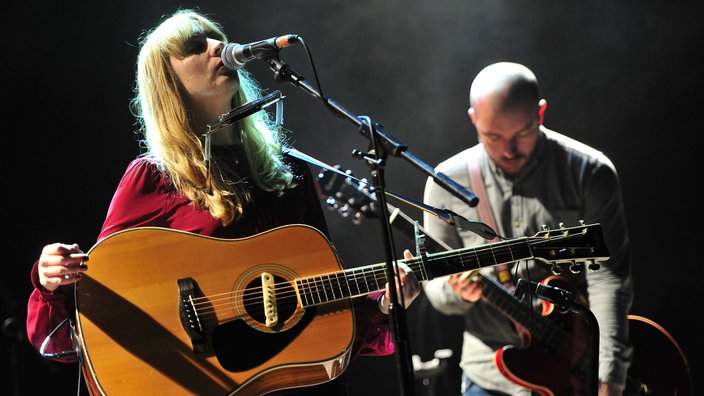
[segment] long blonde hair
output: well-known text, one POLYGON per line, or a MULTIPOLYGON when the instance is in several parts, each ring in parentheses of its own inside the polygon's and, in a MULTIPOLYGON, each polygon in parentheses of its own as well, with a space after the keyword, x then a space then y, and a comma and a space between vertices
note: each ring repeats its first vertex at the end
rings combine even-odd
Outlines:
MULTIPOLYGON (((227 39, 220 25, 194 10, 184 9, 176 12, 155 28, 143 35, 137 64, 135 94, 129 106, 137 119, 138 131, 144 136, 140 143, 145 151, 140 156, 150 156, 168 177, 175 190, 186 196, 196 205, 207 210, 225 226, 241 217, 248 195, 240 180, 230 180, 219 173, 209 174, 208 166, 204 158, 204 147, 190 120, 176 77, 169 60, 170 55, 185 56, 186 42, 196 34, 205 34, 209 37, 215 37, 226 43, 227 39)), ((285 139, 266 111, 260 111, 240 121, 242 145, 246 154, 253 181, 264 190, 277 192, 280 196, 285 189, 295 186, 294 176, 282 158, 282 151, 285 146, 285 139)), ((238 69, 240 88, 232 98, 231 109, 262 97, 262 88, 245 69, 238 69)))

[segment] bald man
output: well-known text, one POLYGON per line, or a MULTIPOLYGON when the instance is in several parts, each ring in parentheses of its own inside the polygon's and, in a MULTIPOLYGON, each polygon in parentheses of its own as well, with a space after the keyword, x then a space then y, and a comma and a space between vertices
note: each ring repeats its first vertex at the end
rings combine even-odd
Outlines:
MULTIPOLYGON (((581 219, 587 224, 600 223, 610 255, 596 271, 583 270, 576 274, 567 271, 561 276, 576 297, 589 297, 589 309, 597 319, 599 332, 598 391, 599 396, 622 395, 632 355, 628 332, 628 316, 633 296, 630 245, 619 180, 615 167, 602 152, 545 127, 543 121, 547 102, 541 98, 537 78, 527 67, 510 61, 487 65, 471 83, 469 116, 476 129, 479 143, 440 163, 436 169, 480 196, 480 205, 472 208, 429 178, 424 190, 424 202, 432 207, 449 209, 471 220, 479 220, 494 227, 499 235, 508 239, 536 235, 544 225, 553 228, 579 226, 581 219)), ((523 260, 504 268, 494 266, 482 269, 479 275, 458 274, 434 279, 423 285, 426 296, 434 308, 446 315, 463 315, 465 319, 461 359, 463 395, 514 395, 547 394, 546 389, 555 394, 595 394, 596 373, 589 372, 592 347, 584 317, 572 310, 568 316, 555 312, 548 316, 550 325, 561 327, 561 321, 578 324, 573 329, 568 326, 568 341, 556 344, 558 350, 546 351, 544 346, 551 344, 535 329, 524 331, 539 313, 520 318, 497 308, 497 299, 488 297, 486 279, 500 279, 505 293, 513 289, 519 278, 538 282, 551 275, 549 265, 539 260, 523 260), (526 334, 531 336, 531 348, 526 348, 526 334)), ((491 243, 471 231, 457 229, 430 213, 424 213, 424 225, 427 233, 442 240, 455 249, 491 243)), ((529 293, 524 301, 526 305, 539 305, 541 299, 529 293)))

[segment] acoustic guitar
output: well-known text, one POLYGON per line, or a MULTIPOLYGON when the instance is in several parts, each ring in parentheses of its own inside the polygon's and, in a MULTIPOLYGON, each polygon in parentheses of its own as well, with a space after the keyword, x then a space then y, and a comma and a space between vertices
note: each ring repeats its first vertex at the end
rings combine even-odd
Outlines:
MULTIPOLYGON (((478 271, 471 271, 466 276, 474 276, 482 290, 482 297, 495 307, 514 323, 522 341, 521 346, 508 345, 495 352, 495 363, 500 372, 509 380, 544 396, 585 394, 589 378, 589 330, 583 317, 572 311, 558 312, 553 304, 544 301, 540 303, 541 312, 535 312, 529 299, 517 297, 494 278, 484 276, 478 271)), ((630 338, 634 346, 634 357, 628 375, 624 396, 649 395, 667 395, 690 396, 692 391, 688 363, 676 340, 662 326, 647 318, 636 315, 629 315, 630 338)), ((363 179, 359 181, 352 177, 349 171, 343 173, 347 176, 321 169, 317 182, 319 192, 326 200, 331 209, 335 209, 346 217, 351 216, 358 225, 363 218, 379 217, 379 208, 374 191, 363 179)), ((430 234, 399 208, 387 203, 390 223, 403 235, 412 240, 416 240, 416 233, 421 231, 427 251, 438 252, 452 250, 447 244, 430 234)), ((588 306, 586 298, 577 292, 566 279, 555 275, 545 279, 540 283, 570 291, 578 303, 588 306)))
MULTIPOLYGON (((244 239, 222 239, 157 227, 145 227, 123 230, 100 240, 89 250, 90 270, 75 287, 77 323, 76 330, 81 352, 83 374, 91 394, 110 395, 135 394, 262 395, 278 390, 324 383, 337 377, 347 368, 355 330, 351 299, 384 289, 387 280, 385 263, 343 269, 332 243, 318 230, 303 224, 279 227, 244 239)), ((533 258, 555 265, 584 260, 599 260, 608 257, 600 225, 595 224, 542 232, 532 236, 401 260, 411 268, 419 280, 525 259, 533 258)))

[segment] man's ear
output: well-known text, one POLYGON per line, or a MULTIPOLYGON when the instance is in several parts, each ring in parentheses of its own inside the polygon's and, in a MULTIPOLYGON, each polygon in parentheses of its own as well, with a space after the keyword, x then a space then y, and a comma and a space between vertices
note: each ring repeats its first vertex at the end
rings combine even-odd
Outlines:
POLYGON ((547 105, 547 103, 545 99, 540 99, 539 104, 539 108, 538 112, 539 118, 539 124, 542 125, 543 125, 544 120, 544 116, 547 105))
POLYGON ((471 106, 468 110, 468 114, 472 122, 472 124, 476 125, 476 115, 475 111, 471 106))

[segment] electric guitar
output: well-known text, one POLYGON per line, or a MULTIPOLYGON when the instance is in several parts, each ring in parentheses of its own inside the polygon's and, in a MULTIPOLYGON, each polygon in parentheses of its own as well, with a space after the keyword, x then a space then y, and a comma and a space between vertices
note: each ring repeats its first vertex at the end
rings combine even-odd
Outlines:
MULTIPOLYGON (((324 383, 337 377, 347 368, 355 330, 351 298, 383 290, 387 281, 385 263, 344 269, 330 241, 318 230, 303 224, 280 227, 243 239, 222 239, 157 227, 145 227, 123 230, 100 240, 89 250, 90 270, 75 287, 77 337, 81 352, 83 376, 92 395, 135 394, 262 395, 278 390, 324 383)), ((409 266, 419 280, 525 259, 533 258, 555 265, 585 260, 598 260, 609 257, 599 224, 541 232, 535 235, 473 247, 400 260, 409 266)))
MULTIPOLYGON (((499 371, 510 381, 530 389, 543 396, 585 394, 589 376, 589 362, 587 358, 589 336, 587 324, 581 316, 573 312, 557 313, 555 305, 544 301, 540 304, 543 312, 537 313, 531 308, 530 302, 516 296, 494 278, 482 276, 478 271, 472 271, 466 276, 474 276, 482 291, 483 298, 493 305, 514 323, 523 343, 518 346, 508 345, 496 351, 494 360, 499 371)), ((631 340, 636 347, 633 361, 628 377, 624 396, 669 394, 674 395, 691 395, 691 385, 688 364, 677 342, 663 327, 651 320, 638 315, 629 315, 629 321, 631 340)), ((319 192, 325 199, 331 209, 335 209, 346 217, 352 215, 358 225, 362 218, 379 217, 379 208, 373 189, 367 185, 365 180, 357 181, 346 171, 347 177, 322 169, 317 180, 319 192)), ((427 251, 435 252, 452 250, 448 245, 428 233, 409 216, 387 202, 390 223, 409 239, 414 240, 417 232, 422 232, 427 251)), ((578 303, 588 306, 586 298, 575 291, 568 281, 558 276, 550 276, 541 283, 573 292, 578 303)))

